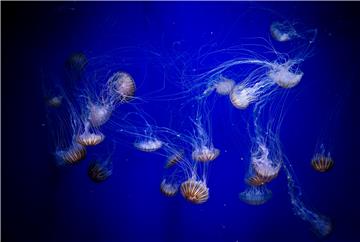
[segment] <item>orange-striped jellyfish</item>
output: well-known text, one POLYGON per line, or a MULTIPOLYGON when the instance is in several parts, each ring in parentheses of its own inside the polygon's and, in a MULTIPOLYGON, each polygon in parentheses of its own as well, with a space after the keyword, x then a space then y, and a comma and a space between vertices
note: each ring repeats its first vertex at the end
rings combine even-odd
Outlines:
POLYGON ((311 164, 314 169, 315 170, 319 172, 326 172, 330 170, 331 170, 334 165, 334 162, 329 151, 326 155, 325 153, 326 153, 323 143, 320 148, 321 149, 320 152, 315 154, 311 161, 311 164))
POLYGON ((181 193, 185 199, 192 203, 196 204, 200 204, 206 202, 209 198, 209 189, 207 186, 206 181, 199 179, 195 177, 190 177, 190 178, 182 183, 180 188, 181 192, 181 193))

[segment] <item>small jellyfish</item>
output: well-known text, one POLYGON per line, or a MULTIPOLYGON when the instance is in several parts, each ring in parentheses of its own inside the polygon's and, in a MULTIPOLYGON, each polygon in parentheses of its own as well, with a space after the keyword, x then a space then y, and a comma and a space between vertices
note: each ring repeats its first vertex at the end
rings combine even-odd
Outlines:
POLYGON ((94 133, 88 132, 90 131, 85 131, 85 132, 77 136, 77 142, 82 145, 85 146, 93 146, 97 145, 103 141, 105 137, 102 133, 98 131, 94 133))
POLYGON ((88 63, 88 61, 85 54, 81 52, 77 52, 70 55, 68 59, 66 61, 65 66, 71 71, 75 72, 79 74, 84 70, 88 63))
POLYGON ((181 184, 181 193, 185 199, 195 204, 199 204, 203 203, 207 201, 209 197, 209 189, 207 186, 205 181, 199 180, 195 180, 197 179, 192 177, 187 180, 181 184))
POLYGON ((330 154, 330 151, 326 156, 325 154, 325 150, 323 150, 323 152, 315 154, 313 158, 312 159, 311 164, 314 169, 319 172, 325 172, 330 171, 334 164, 334 162, 330 154))
POLYGON ((58 151, 56 153, 57 157, 61 159, 65 164, 75 164, 79 162, 85 158, 86 154, 86 148, 83 146, 77 143, 74 143, 68 150, 64 150, 58 151))
POLYGON ((179 186, 177 184, 173 184, 168 182, 164 179, 161 183, 160 187, 160 191, 166 196, 171 197, 169 196, 173 196, 177 193, 178 189, 179 186))
POLYGON ((269 71, 268 75, 271 80, 272 80, 281 87, 286 88, 291 88, 297 85, 301 80, 303 76, 303 72, 299 71, 301 70, 296 69, 296 71, 292 71, 292 65, 288 63, 287 63, 280 65, 276 65, 269 71))
POLYGON ((251 88, 247 88, 242 85, 236 85, 232 90, 230 94, 230 99, 233 106, 239 109, 246 109, 250 104, 251 103, 256 100, 256 96, 254 94, 254 90, 251 88))
POLYGON ((270 31, 273 38, 278 41, 281 42, 285 42, 293 39, 296 37, 298 37, 298 35, 296 31, 292 25, 288 22, 281 22, 283 23, 277 22, 273 22, 270 27, 270 31))
POLYGON ((90 103, 88 106, 89 111, 88 120, 91 124, 92 126, 97 127, 102 125, 107 122, 110 117, 112 113, 112 109, 109 105, 105 104, 96 104, 90 103))
POLYGON ((88 175, 93 182, 99 183, 104 181, 109 178, 112 174, 112 170, 111 163, 108 161, 101 163, 102 162, 97 162, 95 161, 90 164, 88 168, 88 175))
POLYGON ((114 95, 116 95, 116 97, 112 98, 121 102, 121 103, 126 102, 128 102, 134 95, 136 87, 135 82, 131 75, 127 73, 123 72, 117 72, 111 76, 108 81, 108 85, 110 85, 110 91, 115 93, 111 93, 112 97, 114 95))
POLYGON ((61 96, 53 96, 55 97, 47 98, 46 100, 46 104, 50 107, 57 108, 61 106, 63 97, 61 96))
POLYGON ((264 186, 250 186, 244 191, 239 194, 239 196, 240 200, 250 205, 261 205, 267 202, 272 196, 272 192, 264 186))
POLYGON ((202 146, 201 148, 196 148, 192 153, 192 159, 196 161, 203 162, 207 162, 215 160, 219 155, 220 153, 219 149, 218 149, 211 147, 202 146))
POLYGON ((215 89, 218 94, 223 95, 228 95, 230 94, 232 90, 235 85, 235 81, 224 77, 221 77, 221 80, 214 84, 215 89))
POLYGON ((251 183, 255 183, 263 181, 264 183, 269 182, 275 178, 278 174, 281 167, 281 163, 272 161, 269 157, 269 151, 267 147, 263 144, 259 144, 258 148, 254 154, 252 154, 251 165, 254 172, 254 177, 250 178, 249 182, 251 183))
POLYGON ((179 151, 181 152, 178 152, 174 154, 169 157, 168 157, 167 161, 165 165, 165 168, 170 168, 177 164, 183 159, 183 151, 179 151))
POLYGON ((149 138, 151 139, 143 140, 139 141, 134 143, 135 148, 136 148, 141 151, 146 152, 153 152, 161 148, 163 144, 162 141, 159 140, 155 138, 149 138))

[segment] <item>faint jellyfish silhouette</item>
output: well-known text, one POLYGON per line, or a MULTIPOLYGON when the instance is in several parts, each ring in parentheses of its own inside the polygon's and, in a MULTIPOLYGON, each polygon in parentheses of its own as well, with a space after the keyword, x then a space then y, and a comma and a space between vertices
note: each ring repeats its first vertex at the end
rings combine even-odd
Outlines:
POLYGON ((332 169, 334 162, 329 151, 326 156, 325 152, 326 153, 324 145, 322 144, 320 148, 322 150, 318 153, 316 153, 312 159, 311 164, 314 169, 319 172, 326 172, 332 169))
POLYGON ((239 196, 240 200, 250 205, 261 205, 265 203, 272 197, 272 193, 271 190, 267 189, 266 186, 249 186, 246 190, 240 193, 239 196))
POLYGON ((170 182, 165 179, 163 179, 160 186, 160 190, 164 195, 169 197, 173 196, 177 193, 179 186, 177 183, 170 182))
POLYGON ((112 174, 112 164, 110 160, 107 160, 102 162, 98 161, 94 161, 91 163, 90 164, 88 168, 88 175, 91 180, 97 183, 98 183, 102 182, 109 178, 112 174))

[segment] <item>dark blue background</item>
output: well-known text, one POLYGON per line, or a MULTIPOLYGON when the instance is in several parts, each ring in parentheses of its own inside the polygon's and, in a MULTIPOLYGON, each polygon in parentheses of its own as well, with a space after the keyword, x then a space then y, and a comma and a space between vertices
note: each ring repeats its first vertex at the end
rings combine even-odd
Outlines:
MULTIPOLYGON (((263 206, 251 207, 238 200, 238 193, 244 189, 243 177, 246 171, 246 162, 240 162, 240 156, 246 157, 249 148, 246 133, 236 137, 225 117, 235 117, 239 111, 232 109, 228 100, 220 100, 216 105, 213 125, 215 146, 224 151, 212 165, 209 183, 211 197, 207 203, 197 206, 188 203, 179 195, 171 200, 160 194, 159 187, 163 172, 161 158, 155 155, 144 154, 122 147, 114 159, 114 175, 101 185, 91 183, 86 175, 87 163, 68 169, 56 169, 51 161, 52 157, 48 150, 47 129, 41 125, 45 120, 40 69, 60 79, 64 61, 71 52, 82 50, 90 56, 100 56, 122 46, 150 46, 160 51, 177 41, 184 41, 186 48, 195 50, 208 42, 215 43, 220 48, 240 44, 241 38, 252 37, 269 37, 268 29, 271 22, 282 18, 296 21, 318 30, 313 56, 304 62, 302 69, 305 73, 283 123, 281 137, 285 152, 293 164, 305 193, 308 203, 333 219, 334 231, 325 241, 359 241, 359 162, 358 101, 359 79, 360 3, 341 3, 311 2, 307 3, 193 2, 71 3, 2 3, 2 238, 4 242, 39 242, 64 241, 68 242, 99 241, 107 242, 118 241, 278 241, 319 241, 310 231, 307 224, 293 216, 287 193, 286 180, 283 173, 270 185, 274 197, 263 206), (309 164, 321 128, 328 123, 328 117, 339 99, 344 100, 337 114, 337 122, 327 130, 334 141, 332 151, 336 167, 325 175, 314 172, 309 164)), ((143 80, 139 93, 156 89, 160 77, 150 76, 143 80)), ((163 115, 160 107, 147 106, 157 119, 163 115)), ((134 73, 135 80, 143 78, 144 73, 134 73)))

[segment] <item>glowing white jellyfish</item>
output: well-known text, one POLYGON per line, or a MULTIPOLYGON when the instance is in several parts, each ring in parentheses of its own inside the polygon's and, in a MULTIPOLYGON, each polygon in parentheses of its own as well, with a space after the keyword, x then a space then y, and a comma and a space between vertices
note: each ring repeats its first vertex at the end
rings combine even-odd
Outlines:
POLYGON ((153 152, 161 148, 163 144, 164 143, 160 140, 156 138, 150 138, 148 139, 142 139, 134 143, 135 148, 136 148, 141 151, 146 152, 153 152))
POLYGON ((133 98, 136 88, 135 82, 131 75, 125 72, 120 72, 120 71, 115 73, 111 76, 107 82, 108 94, 110 97, 111 102, 115 104, 116 103, 120 102, 121 103, 127 102, 133 98))
POLYGON ((107 122, 110 117, 112 113, 113 109, 110 105, 106 104, 95 104, 90 102, 88 105, 88 112, 89 112, 88 116, 88 120, 91 124, 92 126, 97 127, 102 125, 107 122))
POLYGON ((278 174, 281 167, 281 163, 280 161, 276 161, 276 162, 272 161, 269 156, 269 151, 265 144, 259 144, 258 148, 252 155, 252 157, 251 164, 257 176, 267 181, 270 181, 275 178, 278 174))
POLYGON ((270 27, 270 31, 273 38, 278 41, 281 42, 285 42, 293 39, 299 36, 298 34, 291 23, 287 22, 273 22, 270 27))
POLYGON ((227 78, 226 78, 222 76, 219 81, 217 81, 214 85, 215 90, 218 94, 223 95, 229 95, 233 88, 235 84, 235 81, 231 79, 227 78))
POLYGON ((293 67, 293 63, 289 62, 286 62, 286 63, 278 65, 274 65, 273 69, 269 71, 268 75, 270 79, 272 79, 275 83, 284 88, 291 88, 297 85, 301 80, 303 76, 303 72, 297 69, 292 71, 293 67))

